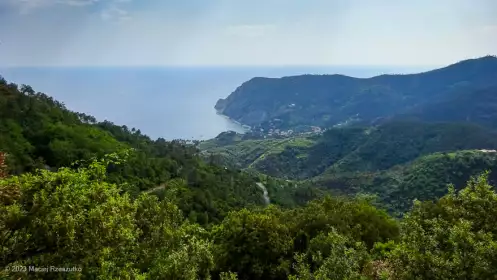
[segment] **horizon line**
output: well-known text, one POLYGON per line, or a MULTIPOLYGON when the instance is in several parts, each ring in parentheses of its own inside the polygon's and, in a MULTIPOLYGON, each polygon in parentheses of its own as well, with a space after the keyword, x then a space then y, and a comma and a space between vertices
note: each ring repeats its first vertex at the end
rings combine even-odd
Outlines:
POLYGON ((243 65, 208 65, 201 64, 197 65, 0 65, 0 69, 25 68, 279 68, 302 67, 326 68, 331 67, 352 68, 356 67, 367 68, 390 67, 406 67, 413 68, 436 67, 445 66, 449 64, 416 65, 402 64, 285 64, 249 65, 251 64, 243 65))

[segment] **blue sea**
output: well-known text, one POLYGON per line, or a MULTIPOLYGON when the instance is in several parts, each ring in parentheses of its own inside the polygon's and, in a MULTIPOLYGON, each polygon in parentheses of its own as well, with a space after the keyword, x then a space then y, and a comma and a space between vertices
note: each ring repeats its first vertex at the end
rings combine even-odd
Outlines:
POLYGON ((428 68, 394 67, 296 67, 192 67, 160 68, 156 67, 142 68, 138 67, 128 68, 79 68, 75 67, 65 68, 48 67, 40 68, 0 68, 0 75, 10 82, 31 85, 35 91, 43 92, 64 103, 68 109, 93 115, 99 120, 108 120, 120 125, 137 128, 154 139, 161 137, 169 140, 176 139, 196 139, 200 140, 212 138, 224 131, 231 130, 242 132, 242 128, 216 113, 213 107, 218 99, 226 97, 244 82, 254 77, 278 77, 305 74, 343 74, 356 77, 368 77, 389 73, 413 73, 422 71, 428 68))

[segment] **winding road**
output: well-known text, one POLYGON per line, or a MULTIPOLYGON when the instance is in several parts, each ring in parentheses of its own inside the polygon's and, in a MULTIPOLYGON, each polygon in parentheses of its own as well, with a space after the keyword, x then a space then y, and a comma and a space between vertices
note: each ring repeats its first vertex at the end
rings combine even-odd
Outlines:
POLYGON ((263 184, 259 182, 255 184, 263 191, 263 197, 266 204, 267 205, 271 204, 270 203, 270 200, 268 194, 268 192, 264 184, 263 184))

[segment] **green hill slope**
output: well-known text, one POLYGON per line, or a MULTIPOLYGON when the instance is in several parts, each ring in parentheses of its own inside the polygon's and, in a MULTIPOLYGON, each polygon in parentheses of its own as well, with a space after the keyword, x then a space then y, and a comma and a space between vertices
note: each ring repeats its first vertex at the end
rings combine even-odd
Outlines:
MULTIPOLYGON (((413 199, 429 200, 440 197, 446 193, 448 183, 454 183, 458 188, 472 176, 495 168, 495 153, 480 152, 477 150, 497 150, 497 133, 477 125, 465 123, 428 123, 405 121, 393 121, 374 127, 346 127, 329 129, 323 135, 317 136, 259 140, 242 140, 235 134, 231 134, 233 141, 221 141, 215 139, 202 146, 208 148, 205 153, 221 154, 221 162, 228 163, 277 178, 283 178, 300 185, 315 187, 337 194, 355 195, 362 193, 377 194, 379 202, 394 211, 405 211, 410 208, 413 199)), ((491 180, 495 177, 491 172, 491 180)))
POLYGON ((426 121, 439 122, 443 121, 448 122, 466 122, 477 123, 492 128, 497 128, 497 86, 493 86, 476 90, 462 90, 453 94, 449 97, 413 108, 400 115, 395 116, 394 119, 406 119, 426 121))
POLYGON ((219 142, 215 139, 206 145, 205 153, 220 154, 225 162, 229 162, 241 168, 251 168, 271 176, 292 179, 307 179, 324 173, 371 172, 388 169, 396 165, 406 163, 421 156, 437 152, 447 152, 471 149, 497 149, 497 132, 473 124, 457 123, 429 123, 406 121, 395 121, 372 127, 346 127, 329 129, 323 135, 307 137, 303 136, 280 139, 252 140, 237 140, 233 142, 219 142))
MULTIPOLYGON (((7 153, 6 163, 11 174, 18 174, 35 170, 39 168, 55 170, 61 167, 66 167, 77 161, 85 162, 95 157, 101 157, 106 154, 130 149, 134 149, 124 165, 109 166, 108 181, 120 184, 123 189, 136 197, 140 192, 155 188, 160 196, 172 193, 176 187, 177 204, 187 217, 202 224, 206 224, 220 220, 225 214, 234 209, 265 204, 262 190, 255 184, 261 180, 258 176, 208 163, 202 159, 194 145, 181 141, 166 141, 162 139, 152 140, 137 130, 115 125, 109 121, 97 122, 94 117, 69 111, 61 103, 42 93, 37 93, 29 86, 10 84, 0 78, 0 151, 7 153)), ((285 195, 287 205, 292 203, 292 191, 285 195)), ((270 191, 269 196, 276 202, 281 201, 275 196, 275 191, 270 191)), ((269 183, 268 189, 275 190, 269 183)))
POLYGON ((471 92, 479 89, 497 85, 497 57, 487 56, 482 58, 467 60, 439 69, 422 73, 405 75, 385 75, 364 79, 349 77, 341 75, 307 75, 277 78, 254 78, 244 83, 225 99, 219 100, 215 106, 218 111, 239 122, 253 126, 267 127, 272 122, 280 128, 294 128, 300 125, 314 125, 327 127, 353 119, 357 119, 369 123, 379 118, 389 117, 405 113, 417 106, 423 106, 450 99, 462 91, 471 92))
POLYGON ((497 177, 497 152, 493 151, 468 150, 448 153, 436 153, 420 157, 413 161, 402 165, 396 166, 386 170, 374 172, 356 172, 325 174, 311 179, 308 183, 331 191, 338 194, 345 194, 354 195, 360 193, 368 193, 377 195, 378 201, 392 210, 403 212, 411 209, 413 200, 417 199, 422 201, 431 200, 441 197, 447 193, 449 183, 453 184, 456 189, 460 189, 470 177, 478 175, 486 171, 490 171, 490 181, 494 182, 497 177))

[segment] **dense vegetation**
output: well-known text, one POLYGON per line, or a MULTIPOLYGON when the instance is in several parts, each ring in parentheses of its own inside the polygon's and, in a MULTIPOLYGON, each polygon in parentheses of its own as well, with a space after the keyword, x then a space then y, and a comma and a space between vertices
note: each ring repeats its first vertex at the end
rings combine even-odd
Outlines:
POLYGON ((485 125, 492 125, 495 129, 495 99, 492 95, 497 85, 497 57, 489 56, 463 61, 444 68, 417 74, 401 75, 385 75, 364 79, 355 78, 339 75, 307 75, 277 78, 255 78, 243 84, 225 99, 219 100, 215 108, 225 115, 238 121, 251 126, 267 128, 273 126, 281 128, 295 128, 301 125, 314 125, 326 127, 350 121, 360 121, 368 123, 400 114, 414 114, 421 111, 427 111, 436 119, 443 121, 465 120, 470 117, 472 121, 485 125), (449 116, 436 112, 438 105, 455 110, 449 116), (456 111, 466 106, 465 102, 471 95, 471 100, 468 107, 460 112, 456 111), (473 112, 477 107, 480 112, 473 112), (477 95, 483 98, 472 98, 477 95), (455 107, 456 103, 463 107, 455 107))
MULTIPOLYGON (((187 217, 204 225, 220 221, 230 210, 259 205, 264 205, 263 193, 255 184, 260 181, 259 176, 224 167, 202 160, 194 144, 189 144, 184 141, 166 141, 162 139, 152 140, 137 130, 115 125, 109 121, 98 122, 91 116, 69 111, 61 103, 42 93, 36 93, 30 86, 10 84, 0 78, 0 151, 7 153, 6 163, 11 174, 19 174, 32 171, 38 168, 56 170, 61 167, 68 167, 77 161, 76 167, 95 157, 101 157, 105 154, 127 150, 130 154, 124 165, 109 166, 109 181, 118 184, 134 198, 144 191, 154 192, 161 196, 171 192, 176 188, 177 204, 187 217)), ((268 180, 264 180, 273 202, 293 205, 293 189, 286 193, 276 191, 281 184, 268 180)))
POLYGON ((450 123, 428 123, 405 121, 395 121, 372 127, 353 126, 327 129, 322 135, 290 137, 282 139, 244 140, 236 138, 232 141, 226 141, 224 134, 220 135, 224 141, 220 141, 216 138, 200 144, 199 147, 204 150, 204 154, 218 156, 217 160, 231 164, 240 168, 252 168, 269 175, 276 177, 292 179, 305 179, 325 173, 337 173, 363 171, 371 172, 388 169, 396 165, 407 163, 421 156, 439 152, 448 152, 461 150, 482 149, 492 150, 497 149, 497 132, 472 124, 450 123))
POLYGON ((313 178, 306 183, 315 186, 320 186, 337 194, 359 195, 364 194, 374 194, 378 203, 392 211, 400 214, 410 209, 414 200, 434 200, 441 197, 447 193, 447 185, 452 184, 457 191, 465 186, 465 182, 472 176, 479 174, 484 171, 490 171, 489 180, 493 183, 497 177, 497 152, 484 152, 477 150, 468 150, 449 153, 437 153, 421 157, 407 164, 401 165, 385 170, 374 172, 349 172, 324 174, 313 178))
POLYGON ((116 279, 369 279, 492 279, 497 272, 497 243, 494 219, 497 214, 497 195, 488 184, 485 174, 471 181, 465 189, 458 193, 451 189, 450 193, 434 203, 417 203, 408 216, 399 223, 363 199, 352 200, 328 197, 311 202, 305 206, 287 210, 272 206, 265 208, 232 211, 218 224, 207 230, 183 218, 180 210, 167 195, 163 200, 145 193, 134 199, 117 185, 107 181, 105 168, 110 164, 119 164, 121 159, 115 155, 109 155, 102 161, 94 161, 88 167, 62 168, 55 172, 43 170, 36 173, 0 179, 0 255, 1 277, 16 279, 29 277, 34 279, 89 278, 116 279), (68 273, 55 272, 51 266, 68 269, 68 273))
POLYGON ((396 119, 406 119, 426 121, 436 122, 440 121, 465 122, 477 123, 490 128, 497 128, 497 86, 491 86, 479 90, 455 92, 451 97, 417 106, 405 112, 394 117, 396 119))
POLYGON ((317 187, 338 194, 350 194, 369 193, 378 195, 379 201, 391 210, 404 211, 410 208, 414 198, 426 200, 442 197, 446 192, 448 183, 453 183, 459 188, 472 176, 487 170, 497 170, 497 164, 494 160, 497 154, 477 151, 484 149, 491 151, 497 149, 497 133, 477 125, 461 123, 427 123, 408 121, 392 121, 373 127, 353 126, 329 129, 321 135, 291 137, 282 139, 242 140, 235 134, 222 134, 217 138, 200 144, 205 154, 216 155, 218 162, 263 173, 273 177, 297 180, 296 184, 317 187))

